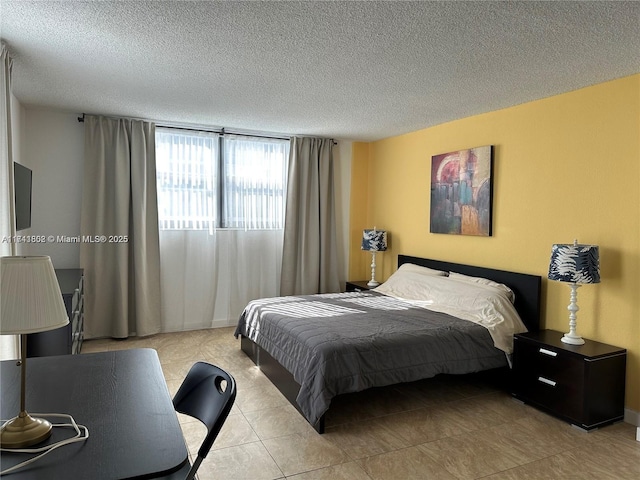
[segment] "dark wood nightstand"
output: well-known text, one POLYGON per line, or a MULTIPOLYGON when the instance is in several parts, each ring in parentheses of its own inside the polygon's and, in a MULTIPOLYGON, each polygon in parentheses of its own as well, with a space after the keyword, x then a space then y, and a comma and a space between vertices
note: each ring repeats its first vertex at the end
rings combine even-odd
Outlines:
POLYGON ((561 341, 563 333, 551 330, 538 331, 515 335, 514 340, 513 369, 513 394, 515 398, 539 408, 583 429, 590 430, 611 423, 622 420, 624 416, 626 350, 621 348, 589 340, 583 345, 569 345, 561 341))
POLYGON ((346 292, 350 292, 365 291, 370 290, 377 287, 371 287, 367 285, 368 281, 369 280, 364 280, 360 281, 347 281, 345 290, 346 292))

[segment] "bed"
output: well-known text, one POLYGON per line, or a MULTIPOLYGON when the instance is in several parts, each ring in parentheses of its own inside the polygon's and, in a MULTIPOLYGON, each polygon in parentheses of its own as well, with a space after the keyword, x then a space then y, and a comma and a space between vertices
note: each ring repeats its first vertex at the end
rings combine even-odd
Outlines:
POLYGON ((403 255, 399 255, 397 271, 379 287, 371 291, 271 298, 249 302, 239 320, 235 335, 241 339, 241 348, 318 432, 324 433, 325 415, 336 396, 382 386, 414 381, 442 374, 464 374, 509 367, 513 333, 539 330, 541 277, 537 276, 403 255), (475 303, 470 313, 466 312, 467 305, 475 303))

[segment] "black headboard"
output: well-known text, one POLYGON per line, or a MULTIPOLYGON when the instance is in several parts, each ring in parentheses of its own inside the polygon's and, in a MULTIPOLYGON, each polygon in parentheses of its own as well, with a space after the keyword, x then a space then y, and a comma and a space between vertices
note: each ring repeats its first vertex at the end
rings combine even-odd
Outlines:
POLYGON ((398 255, 398 267, 406 262, 448 272, 452 271, 466 275, 486 278, 509 286, 515 294, 515 301, 514 305, 520 316, 529 331, 536 331, 540 329, 541 276, 498 270, 475 266, 460 264, 404 255, 398 255))

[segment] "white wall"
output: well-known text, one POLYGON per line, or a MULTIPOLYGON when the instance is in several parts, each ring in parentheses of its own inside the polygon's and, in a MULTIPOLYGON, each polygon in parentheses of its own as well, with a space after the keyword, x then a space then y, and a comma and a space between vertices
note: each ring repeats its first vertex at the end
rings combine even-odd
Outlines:
POLYGON ((24 245, 29 255, 49 255, 56 268, 79 268, 79 244, 59 242, 59 237, 72 237, 80 235, 80 216, 81 206, 84 148, 84 131, 83 124, 77 121, 77 114, 28 107, 24 109, 25 115, 22 137, 22 163, 33 170, 32 227, 21 234, 47 239, 44 243, 32 243, 24 245))
MULTIPOLYGON (((33 188, 32 227, 20 233, 33 236, 54 237, 54 241, 26 245, 25 255, 49 255, 56 268, 79 268, 79 244, 58 242, 58 237, 74 237, 80 235, 80 221, 84 152, 84 126, 76 120, 79 114, 29 107, 23 109, 21 144, 22 163, 33 170, 33 188)), ((349 140, 340 140, 334 150, 336 193, 336 211, 340 270, 342 283, 347 279, 349 247, 348 243, 352 145, 349 140)))

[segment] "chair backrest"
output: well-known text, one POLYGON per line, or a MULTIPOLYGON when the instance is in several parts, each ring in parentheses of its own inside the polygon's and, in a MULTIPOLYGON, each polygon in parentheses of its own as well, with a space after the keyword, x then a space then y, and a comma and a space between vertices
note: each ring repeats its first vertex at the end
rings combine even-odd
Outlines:
POLYGON ((202 461, 207 455, 222 427, 234 403, 236 395, 236 382, 231 375, 219 367, 203 362, 197 362, 191 368, 173 399, 174 408, 178 412, 198 419, 206 426, 208 432, 198 452, 198 457, 194 463, 187 478, 193 478, 197 469, 202 461))

